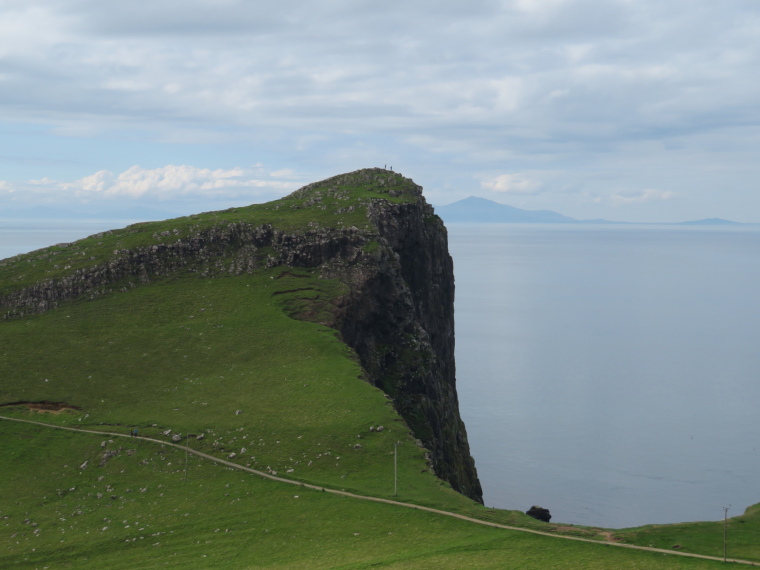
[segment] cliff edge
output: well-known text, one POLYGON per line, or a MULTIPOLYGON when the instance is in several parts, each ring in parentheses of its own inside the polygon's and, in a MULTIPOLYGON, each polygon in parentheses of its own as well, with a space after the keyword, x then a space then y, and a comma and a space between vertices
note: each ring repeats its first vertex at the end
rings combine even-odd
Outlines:
POLYGON ((336 329, 360 360, 367 381, 385 391, 420 443, 430 451, 429 461, 436 474, 460 492, 482 503, 482 492, 459 411, 455 378, 454 343, 454 278, 445 225, 422 196, 422 188, 403 176, 383 169, 364 169, 311 184, 278 201, 153 223, 140 224, 0 261, 0 307, 6 320, 47 311, 72 301, 83 301, 130 290, 142 284, 183 274, 205 279, 222 278, 274 268, 299 268, 321 283, 334 283, 334 287, 297 287, 277 299, 292 317, 319 322, 336 329))

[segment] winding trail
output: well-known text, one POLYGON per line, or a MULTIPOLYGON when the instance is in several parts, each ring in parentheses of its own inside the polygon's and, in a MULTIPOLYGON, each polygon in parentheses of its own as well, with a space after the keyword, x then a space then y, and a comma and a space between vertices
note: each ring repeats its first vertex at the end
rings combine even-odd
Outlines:
MULTIPOLYGON (((251 473, 270 480, 360 500, 370 501, 429 512, 458 519, 485 526, 561 539, 635 550, 652 552, 670 555, 724 562, 723 557, 718 557, 628 544, 617 542, 602 541, 579 537, 557 534, 481 520, 457 513, 437 509, 378 497, 365 496, 280 477, 216 457, 191 448, 191 447, 148 437, 136 436, 137 439, 170 446, 184 450, 195 455, 226 466, 251 473)), ((54 429, 58 429, 93 434, 134 439, 133 436, 118 433, 52 425, 47 423, 8 417, 0 415, 0 419, 32 424, 54 429)), ((727 557, 726 562, 755 566, 755 562, 727 557)))

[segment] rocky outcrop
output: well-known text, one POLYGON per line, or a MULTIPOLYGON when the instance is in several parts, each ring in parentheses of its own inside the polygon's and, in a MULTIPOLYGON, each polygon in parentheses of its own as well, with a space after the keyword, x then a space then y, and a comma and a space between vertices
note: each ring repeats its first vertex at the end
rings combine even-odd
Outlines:
POLYGON ((526 513, 526 514, 537 520, 548 523, 551 519, 551 515, 549 510, 545 508, 539 506, 533 505, 526 513))
MULTIPOLYGON (((202 276, 235 275, 252 272, 261 267, 272 267, 280 265, 315 267, 333 258, 348 259, 357 255, 351 252, 352 246, 360 248, 364 241, 357 229, 315 229, 302 232, 287 232, 275 229, 269 224, 256 225, 244 222, 236 222, 203 228, 173 242, 164 242, 127 249, 114 250, 108 262, 77 270, 63 277, 42 280, 32 285, 12 292, 0 298, 0 307, 5 311, 4 319, 42 312, 58 307, 61 303, 81 297, 94 298, 113 291, 131 288, 140 283, 147 283, 157 277, 180 271, 195 272, 202 276), (261 253, 262 247, 270 251, 265 254, 261 253)), ((155 236, 159 240, 166 236, 155 236)))
MULTIPOLYGON (((422 195, 422 188, 399 176, 403 182, 387 188, 389 198, 404 198, 399 202, 383 199, 372 199, 366 203, 367 216, 373 229, 360 235, 363 241, 378 244, 376 249, 364 247, 358 255, 334 258, 324 266, 325 275, 340 278, 350 285, 350 294, 340 310, 337 326, 346 342, 357 352, 369 380, 388 394, 419 440, 431 453, 431 461, 437 475, 451 484, 454 489, 482 503, 482 491, 470 452, 465 428, 460 416, 456 388, 454 350, 454 286, 453 263, 449 254, 446 228, 422 195)), ((385 170, 369 169, 332 178, 299 190, 302 197, 368 182, 382 188, 389 185, 385 170)))
POLYGON ((74 298, 97 296, 130 288, 174 272, 190 272, 205 276, 235 275, 278 266, 309 268, 318 276, 343 281, 348 292, 330 305, 330 325, 340 331, 344 341, 356 351, 368 380, 388 394, 422 446, 430 450, 430 462, 437 475, 460 492, 482 503, 482 493, 460 415, 456 390, 454 352, 454 276, 445 227, 423 197, 421 187, 395 173, 380 169, 365 169, 308 185, 270 207, 287 220, 307 210, 322 221, 298 227, 256 222, 256 216, 245 222, 201 224, 186 234, 168 230, 152 236, 153 242, 114 251, 107 262, 77 269, 62 277, 47 279, 4 295, 0 301, 6 319, 46 311, 74 298), (343 215, 363 216, 363 223, 344 227, 343 215))

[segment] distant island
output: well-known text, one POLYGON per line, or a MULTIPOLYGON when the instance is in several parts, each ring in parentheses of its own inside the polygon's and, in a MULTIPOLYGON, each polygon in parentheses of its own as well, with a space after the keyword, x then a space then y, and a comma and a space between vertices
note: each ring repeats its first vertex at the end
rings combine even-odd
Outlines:
MULTIPOLYGON (((589 219, 581 220, 548 210, 526 210, 499 203, 483 198, 471 196, 453 203, 435 208, 437 214, 447 223, 531 223, 554 224, 629 224, 629 222, 614 221, 603 219, 589 219)), ((658 225, 721 226, 732 226, 757 225, 736 222, 719 218, 708 218, 700 220, 679 222, 658 225)))

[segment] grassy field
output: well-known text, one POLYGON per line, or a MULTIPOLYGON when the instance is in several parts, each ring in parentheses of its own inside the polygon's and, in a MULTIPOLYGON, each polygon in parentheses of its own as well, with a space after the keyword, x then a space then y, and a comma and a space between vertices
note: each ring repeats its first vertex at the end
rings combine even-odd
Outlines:
MULTIPOLYGON (((453 491, 430 470, 425 453, 383 393, 366 382, 355 354, 326 326, 289 317, 304 307, 317 314, 344 291, 343 285, 306 270, 276 267, 236 276, 205 277, 197 273, 178 273, 92 300, 75 300, 47 313, 0 321, 0 415, 124 435, 131 430, 169 442, 173 437, 197 450, 291 480, 373 497, 394 498, 394 446, 398 451, 398 500, 516 526, 607 540, 611 532, 541 523, 517 511, 490 510, 453 491), (53 402, 70 407, 55 411, 30 408, 26 403, 53 402)), ((713 568, 717 563, 570 541, 491 528, 435 514, 352 499, 263 479, 185 454, 182 450, 137 439, 89 435, 0 420, 0 568, 256 568, 365 568, 713 568)), ((107 258, 116 250, 182 238, 206 225, 242 221, 293 229, 309 222, 334 227, 366 224, 365 200, 380 197, 403 202, 404 196, 389 197, 388 188, 405 189, 409 183, 389 172, 378 187, 344 186, 337 192, 325 186, 318 196, 300 194, 269 204, 136 226, 0 262, 0 294, 107 258)), ((722 528, 713 523, 637 529, 616 533, 630 542, 722 556, 722 528)), ((733 556, 760 560, 755 543, 759 523, 754 511, 732 522, 733 556)))
MULTIPOLYGON (((713 521, 709 522, 698 522, 664 525, 653 525, 622 531, 618 534, 626 543, 670 549, 676 547, 680 550, 716 556, 722 556, 724 545, 724 521, 713 521)), ((728 518, 726 526, 727 557, 747 560, 760 561, 760 504, 750 507, 741 515, 728 518)))
POLYGON ((716 568, 719 563, 561 540, 489 528, 433 514, 335 496, 328 493, 272 482, 191 456, 187 459, 180 449, 133 439, 112 439, 2 421, 4 451, 3 484, 0 489, 0 567, 7 568, 369 568, 716 568))

